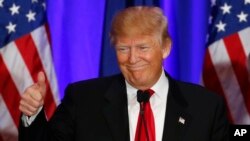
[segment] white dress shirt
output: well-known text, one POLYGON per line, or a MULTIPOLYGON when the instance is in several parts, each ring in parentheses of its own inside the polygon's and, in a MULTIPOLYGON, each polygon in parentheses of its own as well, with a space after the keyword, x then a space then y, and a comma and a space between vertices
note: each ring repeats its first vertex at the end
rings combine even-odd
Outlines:
POLYGON ((41 111, 43 107, 42 105, 38 110, 36 114, 32 116, 29 117, 23 114, 22 113, 21 119, 24 126, 25 127, 29 127, 33 121, 34 121, 37 116, 41 111))
MULTIPOLYGON (((163 132, 165 117, 166 106, 167 100, 167 96, 169 88, 169 83, 167 78, 165 75, 164 70, 162 70, 162 73, 158 81, 153 86, 151 89, 155 92, 150 98, 150 103, 153 114, 154 115, 155 125, 156 141, 160 141, 162 140, 163 132)), ((129 123, 130 137, 130 141, 134 141, 135 137, 136 130, 138 117, 140 108, 139 104, 137 101, 137 89, 133 87, 126 81, 126 85, 128 102, 128 107, 129 123)))

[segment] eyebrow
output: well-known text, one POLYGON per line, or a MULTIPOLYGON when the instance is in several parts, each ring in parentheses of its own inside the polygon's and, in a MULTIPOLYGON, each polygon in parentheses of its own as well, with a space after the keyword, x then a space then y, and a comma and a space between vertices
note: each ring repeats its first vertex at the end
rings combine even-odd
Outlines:
MULTIPOLYGON (((147 42, 143 42, 135 45, 136 46, 140 46, 149 45, 149 43, 147 42)), ((120 42, 121 43, 117 43, 116 46, 130 46, 124 43, 120 42)))
POLYGON ((139 43, 141 44, 137 44, 136 47, 145 46, 145 45, 149 45, 149 43, 139 43))

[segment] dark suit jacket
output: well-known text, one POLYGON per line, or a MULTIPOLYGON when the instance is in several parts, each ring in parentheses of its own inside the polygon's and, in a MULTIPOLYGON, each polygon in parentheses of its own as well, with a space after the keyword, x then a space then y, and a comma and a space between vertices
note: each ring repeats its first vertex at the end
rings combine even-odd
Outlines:
MULTIPOLYGON (((45 118, 44 112, 41 112, 32 124, 27 128, 21 125, 19 129, 19 141, 33 141, 37 140, 52 141, 129 141, 129 125, 128 118, 127 99, 125 81, 122 75, 115 75, 115 76, 78 82, 69 85, 66 90, 64 99, 57 109, 51 120, 48 123, 45 118)), ((226 118, 225 109, 222 98, 210 92, 199 86, 174 80, 171 77, 167 76, 169 80, 169 89, 167 103, 163 136, 162 141, 221 141, 228 140, 228 123, 226 118), (180 122, 179 118, 183 118, 186 122, 180 122)))

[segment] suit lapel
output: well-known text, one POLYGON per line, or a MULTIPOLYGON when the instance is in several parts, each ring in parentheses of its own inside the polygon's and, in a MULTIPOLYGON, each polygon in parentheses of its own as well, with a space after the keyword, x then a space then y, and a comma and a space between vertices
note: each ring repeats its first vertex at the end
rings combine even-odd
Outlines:
POLYGON ((192 118, 191 117, 187 112, 186 114, 186 109, 188 106, 188 104, 182 95, 182 94, 175 81, 169 76, 168 75, 169 85, 169 89, 167 103, 167 107, 166 111, 164 127, 163 136, 163 141, 169 140, 174 141, 179 141, 183 140, 184 135, 190 123, 192 118))
POLYGON ((112 134, 113 137, 115 141, 128 141, 129 139, 129 126, 128 117, 127 100, 126 87, 124 79, 121 74, 119 77, 115 77, 114 81, 113 81, 105 94, 105 100, 103 108, 103 113, 111 130, 112 134))

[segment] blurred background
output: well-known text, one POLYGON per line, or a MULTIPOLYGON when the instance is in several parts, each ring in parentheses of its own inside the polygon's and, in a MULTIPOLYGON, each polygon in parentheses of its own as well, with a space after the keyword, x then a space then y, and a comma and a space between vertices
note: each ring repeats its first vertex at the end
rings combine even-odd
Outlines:
POLYGON ((45 110, 49 119, 60 102, 64 95, 64 90, 68 84, 73 82, 112 75, 120 72, 118 68, 114 51, 110 44, 108 36, 112 18, 116 12, 130 6, 140 5, 157 6, 161 8, 168 19, 169 30, 172 40, 172 47, 170 55, 164 62, 164 68, 172 77, 178 80, 194 83, 205 86, 208 89, 215 92, 223 97, 227 106, 228 118, 232 124, 250 124, 250 84, 249 80, 250 56, 250 0, 165 0, 45 0, 21 0, 0 0, 0 141, 16 141, 18 133, 17 127, 19 123, 20 111, 18 110, 19 100, 25 89, 36 81, 37 73, 42 70, 46 73, 47 83, 48 88, 46 97, 45 110))

